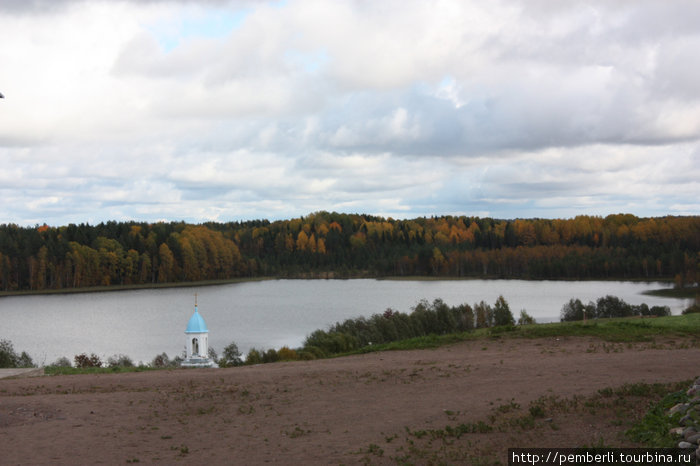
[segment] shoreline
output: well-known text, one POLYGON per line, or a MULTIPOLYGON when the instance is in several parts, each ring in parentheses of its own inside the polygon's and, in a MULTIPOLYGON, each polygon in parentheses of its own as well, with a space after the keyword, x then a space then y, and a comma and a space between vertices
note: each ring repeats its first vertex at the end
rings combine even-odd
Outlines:
MULTIPOLYGON (((88 287, 35 290, 5 291, 0 291, 0 298, 42 295, 94 293, 158 289, 202 287, 262 281, 279 280, 352 280, 365 279, 381 281, 467 281, 482 280, 505 281, 512 280, 538 282, 544 281, 583 282, 599 281, 608 282, 661 283, 672 283, 670 278, 652 280, 639 278, 631 279, 609 278, 572 279, 562 278, 535 279, 529 278, 505 278, 492 276, 482 277, 461 277, 447 276, 443 277, 423 276, 359 276, 345 277, 323 276, 313 277, 302 275, 298 276, 268 276, 210 280, 190 282, 175 282, 151 284, 111 285, 88 287)), ((691 299, 700 292, 700 287, 686 287, 681 289, 666 289, 650 290, 643 293, 646 295, 683 299, 691 299)))

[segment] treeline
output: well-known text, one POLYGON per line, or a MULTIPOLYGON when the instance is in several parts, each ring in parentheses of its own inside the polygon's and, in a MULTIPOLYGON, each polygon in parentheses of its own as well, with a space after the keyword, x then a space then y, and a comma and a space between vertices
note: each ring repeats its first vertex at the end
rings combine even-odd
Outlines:
POLYGON ((428 276, 564 279, 675 279, 679 285, 696 283, 700 274, 700 216, 639 218, 632 215, 580 216, 573 219, 530 219, 500 220, 489 218, 447 216, 398 220, 373 216, 319 212, 304 217, 281 221, 256 221, 200 224, 117 222, 60 226, 21 227, 11 224, 0 225, 0 289, 5 291, 54 289, 117 285, 148 284, 263 276, 294 277, 428 276))
MULTIPOLYGON (((439 298, 430 303, 424 300, 417 304, 409 314, 388 309, 382 314, 374 314, 368 319, 363 317, 352 319, 348 319, 341 323, 337 323, 328 330, 316 330, 307 337, 301 351, 310 353, 317 357, 323 357, 352 351, 369 345, 387 343, 418 337, 464 332, 478 328, 515 325, 515 321, 506 300, 501 295, 493 306, 482 301, 473 307, 467 304, 449 306, 439 298)), ((529 322, 535 322, 530 318, 529 322)))
POLYGON ((639 316, 645 317, 652 316, 660 317, 665 316, 670 316, 671 312, 669 306, 654 306, 650 307, 645 303, 638 305, 632 305, 615 296, 608 295, 598 299, 596 303, 590 302, 585 305, 578 299, 572 299, 561 308, 560 315, 560 321, 577 321, 589 319, 626 317, 639 316))

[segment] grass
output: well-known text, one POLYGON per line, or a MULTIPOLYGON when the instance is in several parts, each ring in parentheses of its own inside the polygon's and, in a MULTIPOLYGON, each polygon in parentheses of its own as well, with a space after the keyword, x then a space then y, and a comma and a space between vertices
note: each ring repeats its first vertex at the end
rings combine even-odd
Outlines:
POLYGON ((354 351, 337 355, 360 354, 381 351, 423 349, 435 348, 464 341, 506 338, 549 338, 573 336, 593 336, 609 342, 638 342, 651 341, 654 337, 661 336, 695 337, 700 334, 700 314, 688 314, 688 315, 651 318, 641 318, 637 317, 590 320, 586 322, 564 322, 505 327, 484 328, 466 332, 442 335, 431 335, 364 347, 354 351))
POLYGON ((663 335, 670 336, 696 336, 700 330, 700 315, 691 315, 673 316, 654 318, 641 318, 637 317, 609 319, 601 319, 584 322, 566 322, 546 324, 538 324, 521 327, 518 334, 525 337, 532 338, 571 336, 593 336, 608 341, 618 342, 649 341, 655 336, 663 335))
POLYGON ((651 290, 643 292, 643 294, 647 295, 663 297, 685 299, 691 299, 695 297, 700 294, 700 287, 696 286, 696 287, 671 288, 667 288, 656 290, 651 290))
POLYGON ((166 368, 155 368, 147 366, 135 366, 127 367, 123 366, 109 367, 98 367, 82 368, 55 366, 45 366, 44 371, 45 375, 69 375, 92 374, 111 374, 116 373, 139 372, 168 369, 172 369, 172 367, 166 368))
MULTIPOLYGON (((586 322, 565 322, 476 329, 467 332, 438 335, 434 334, 386 343, 366 346, 347 353, 333 355, 330 357, 337 357, 383 351, 426 349, 434 348, 466 341, 481 340, 485 341, 506 338, 551 338, 572 336, 576 337, 587 336, 596 337, 608 342, 648 342, 659 336, 695 338, 700 334, 700 314, 688 314, 688 315, 648 318, 631 317, 625 318, 590 320, 586 322)), ((173 369, 172 367, 154 368, 149 366, 85 368, 45 366, 45 374, 50 375, 99 374, 130 372, 139 372, 152 370, 173 369)))
MULTIPOLYGON (((641 443, 649 447, 666 447, 671 448, 677 445, 679 438, 671 433, 671 429, 679 426, 680 412, 669 417, 668 410, 677 403, 687 402, 689 397, 686 394, 685 390, 679 390, 665 395, 661 400, 654 404, 652 406, 641 420, 635 423, 625 434, 634 441, 641 443)), ((683 387, 687 387, 691 383, 683 384, 683 387)))
POLYGON ((570 443, 569 448, 632 447, 673 447, 677 441, 668 431, 677 425, 677 419, 666 415, 667 410, 686 396, 683 391, 691 381, 662 384, 636 383, 602 389, 593 395, 564 398, 553 395, 543 396, 523 406, 514 399, 492 409, 492 413, 485 419, 470 419, 468 411, 450 410, 450 424, 434 428, 423 426, 417 430, 405 425, 403 432, 383 433, 384 443, 380 440, 358 453, 365 454, 361 461, 367 464, 397 464, 404 465, 427 464, 507 464, 507 448, 513 445, 550 446, 569 429, 578 430, 578 443, 570 443), (645 407, 651 404, 652 409, 647 412, 645 407))

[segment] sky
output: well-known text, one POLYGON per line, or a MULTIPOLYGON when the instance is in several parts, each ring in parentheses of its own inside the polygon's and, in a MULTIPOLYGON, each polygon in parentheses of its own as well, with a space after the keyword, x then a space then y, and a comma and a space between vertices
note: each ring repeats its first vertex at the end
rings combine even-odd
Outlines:
POLYGON ((0 121, 0 223, 61 225, 115 220, 203 222, 293 218, 321 210, 399 218, 439 215, 461 215, 500 218, 569 218, 579 215, 635 214, 639 216, 700 215, 700 2, 693 0, 503 0, 281 0, 1 0, 0 9, 0 121))

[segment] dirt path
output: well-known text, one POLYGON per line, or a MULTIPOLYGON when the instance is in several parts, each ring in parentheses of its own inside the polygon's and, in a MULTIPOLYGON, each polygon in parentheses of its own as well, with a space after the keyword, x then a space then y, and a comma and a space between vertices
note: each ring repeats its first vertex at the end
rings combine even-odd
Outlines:
MULTIPOLYGON (((700 348, 672 346, 661 350, 644 344, 616 345, 586 338, 484 341, 462 343, 433 350, 389 352, 327 360, 273 364, 228 369, 182 370, 91 376, 63 376, 0 380, 0 464, 124 464, 128 462, 172 464, 322 464, 393 463, 392 456, 406 453, 405 432, 426 429, 440 429, 449 424, 474 423, 488 418, 496 407, 510 404, 523 406, 543 396, 573 397, 595 394, 599 389, 637 382, 666 382, 686 380, 699 375, 700 348)), ((501 442, 502 446, 579 446, 596 438, 599 427, 581 424, 582 420, 532 435, 486 433, 460 439, 466 447, 501 442)))

